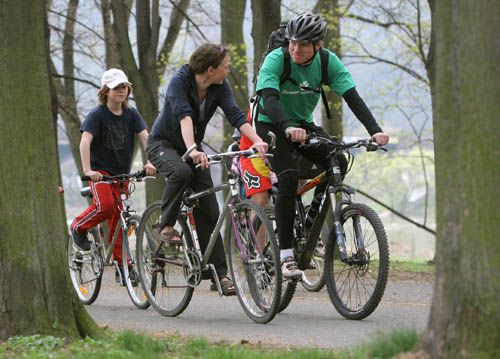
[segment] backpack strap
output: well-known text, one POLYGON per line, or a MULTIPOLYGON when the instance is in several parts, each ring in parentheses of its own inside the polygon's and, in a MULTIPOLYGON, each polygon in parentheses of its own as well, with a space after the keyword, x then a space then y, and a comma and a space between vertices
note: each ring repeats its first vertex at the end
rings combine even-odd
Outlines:
POLYGON ((280 85, 289 80, 293 83, 298 86, 297 82, 290 78, 291 70, 291 62, 290 64, 291 59, 288 47, 281 47, 281 48, 283 55, 283 72, 280 78, 280 85))
MULTIPOLYGON (((329 85, 330 83, 328 75, 329 56, 328 51, 324 49, 321 47, 319 51, 320 56, 321 64, 322 77, 321 84, 329 85)), ((320 87, 321 91, 321 95, 325 109, 326 114, 327 118, 331 120, 331 114, 326 94, 322 86, 320 87)))
POLYGON ((319 91, 311 88, 302 86, 290 76, 291 74, 291 59, 288 47, 282 47, 283 57, 283 72, 280 78, 280 85, 287 81, 291 82, 295 85, 305 90, 310 90, 321 93, 322 100, 325 107, 325 111, 328 119, 331 119, 331 114, 329 106, 327 97, 322 85, 329 85, 330 81, 329 80, 328 73, 329 55, 327 50, 320 48, 319 52, 321 64, 321 68, 322 76, 321 83, 319 91))

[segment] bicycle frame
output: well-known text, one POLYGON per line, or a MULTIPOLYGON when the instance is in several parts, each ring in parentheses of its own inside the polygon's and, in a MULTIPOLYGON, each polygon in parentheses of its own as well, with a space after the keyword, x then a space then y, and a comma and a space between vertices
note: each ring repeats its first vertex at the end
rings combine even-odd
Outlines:
MULTIPOLYGON (((351 196, 355 191, 343 184, 339 163, 335 155, 333 154, 330 168, 307 182, 297 190, 297 194, 296 201, 300 211, 304 212, 301 196, 313 188, 328 180, 328 184, 322 194, 322 204, 320 204, 320 209, 316 215, 309 231, 306 235, 306 240, 305 247, 299 258, 299 268, 306 268, 309 264, 314 252, 321 229, 327 216, 328 210, 333 206, 333 213, 334 227, 336 238, 338 245, 341 259, 344 263, 353 260, 348 258, 345 243, 345 237, 342 229, 341 218, 341 207, 352 203, 351 196), (338 200, 338 194, 342 194, 342 199, 338 200)), ((358 248, 364 248, 364 244, 361 238, 359 228, 355 228, 358 248)), ((305 221, 301 220, 303 228, 305 221)), ((304 217, 303 213, 300 217, 304 217)))
MULTIPOLYGON (((239 187, 238 178, 231 175, 227 182, 215 187, 196 193, 190 195, 185 198, 184 208, 180 210, 186 213, 193 240, 193 245, 198 256, 201 260, 201 266, 202 270, 210 269, 216 275, 215 267, 211 264, 208 261, 223 224, 224 219, 229 211, 231 220, 231 225, 236 236, 236 242, 241 253, 243 253, 243 245, 237 229, 234 207, 241 199, 239 193, 239 187), (194 207, 190 204, 201 198, 219 192, 226 189, 231 190, 225 198, 224 207, 218 218, 215 227, 210 236, 204 255, 202 255, 194 217, 194 207)), ((262 259, 265 260, 262 250, 257 242, 256 244, 257 250, 262 259)), ((188 256, 186 256, 189 270, 193 270, 193 264, 188 256)), ((250 231, 254 231, 253 226, 250 226, 250 231)), ((248 258, 242 258, 245 260, 248 258)))

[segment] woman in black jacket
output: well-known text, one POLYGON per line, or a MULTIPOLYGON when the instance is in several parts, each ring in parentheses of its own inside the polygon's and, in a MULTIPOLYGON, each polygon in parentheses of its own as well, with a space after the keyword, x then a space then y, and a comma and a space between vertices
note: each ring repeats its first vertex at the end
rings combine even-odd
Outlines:
MULTIPOLYGON (((168 178, 163 194, 162 202, 160 232, 164 241, 173 244, 182 243, 179 233, 173 228, 181 205, 183 189, 188 185, 195 191, 201 191, 213 187, 207 157, 201 145, 208 123, 219 106, 233 127, 237 128, 253 142, 253 146, 261 153, 267 152, 267 146, 246 121, 245 113, 237 106, 229 84, 225 77, 230 72, 229 63, 229 51, 221 45, 205 44, 195 50, 191 56, 188 64, 181 67, 171 81, 168 87, 164 106, 159 116, 155 121, 148 141, 147 154, 148 158, 160 174, 168 178), (181 156, 196 142, 197 148, 190 153, 191 163, 183 162, 181 156), (195 170, 197 164, 202 166, 195 170)), ((194 212, 202 252, 204 252, 219 215, 218 203, 214 194, 200 199, 199 207, 194 212)), ((231 280, 227 275, 227 267, 222 240, 219 234, 209 260, 215 266, 223 291, 223 295, 235 295, 235 289, 231 280)))

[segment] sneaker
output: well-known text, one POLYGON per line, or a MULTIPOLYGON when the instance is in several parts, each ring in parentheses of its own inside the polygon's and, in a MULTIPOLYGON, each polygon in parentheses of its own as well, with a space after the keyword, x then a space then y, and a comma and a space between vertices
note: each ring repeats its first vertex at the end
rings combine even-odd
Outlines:
MULTIPOLYGON (((120 284, 122 286, 126 286, 125 276, 122 267, 119 267, 119 272, 117 268, 115 271, 115 282, 120 284), (121 282, 120 280, 121 277, 121 282)), ((129 276, 131 283, 133 287, 137 287, 138 283, 138 276, 135 270, 130 266, 128 268, 129 272, 129 276)))
POLYGON ((319 242, 314 251, 314 256, 322 258, 326 257, 325 256, 325 250, 324 246, 320 243, 319 242))
POLYGON ((72 235, 73 241, 76 246, 79 249, 83 251, 89 251, 91 247, 90 242, 88 239, 87 235, 87 231, 86 231, 79 233, 73 230, 72 235))
POLYGON ((293 257, 286 257, 282 263, 282 267, 281 268, 282 272, 282 276, 285 278, 298 278, 302 277, 303 272, 299 269, 297 264, 293 257))

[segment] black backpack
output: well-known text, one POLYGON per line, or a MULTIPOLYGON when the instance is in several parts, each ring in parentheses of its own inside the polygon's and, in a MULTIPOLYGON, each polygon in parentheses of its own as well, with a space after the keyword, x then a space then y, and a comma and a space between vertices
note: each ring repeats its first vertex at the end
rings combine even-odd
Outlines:
MULTIPOLYGON (((322 85, 329 85, 328 72, 328 66, 329 54, 325 49, 320 48, 319 53, 321 61, 322 80, 319 89, 315 89, 301 85, 291 77, 291 59, 288 47, 288 41, 285 37, 285 32, 288 21, 283 21, 276 30, 272 32, 269 38, 267 46, 262 56, 259 68, 260 69, 266 56, 271 52, 277 48, 281 48, 283 55, 283 66, 284 70, 280 78, 280 85, 287 81, 289 81, 304 90, 312 91, 320 93, 325 107, 327 118, 331 120, 331 116, 327 98, 322 85)), ((252 99, 256 102, 259 103, 258 99, 252 99)), ((257 114, 260 106, 257 106, 257 114)), ((256 76, 253 77, 256 81, 256 76)))

